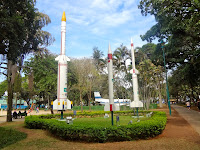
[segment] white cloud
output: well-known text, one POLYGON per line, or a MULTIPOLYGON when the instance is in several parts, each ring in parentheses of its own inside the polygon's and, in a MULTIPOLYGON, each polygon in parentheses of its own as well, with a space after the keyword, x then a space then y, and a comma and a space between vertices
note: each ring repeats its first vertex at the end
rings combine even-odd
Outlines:
POLYGON ((129 11, 124 11, 120 13, 114 13, 107 16, 106 15, 104 19, 103 17, 102 23, 103 21, 103 24, 109 27, 117 26, 121 24, 123 24, 130 20, 131 16, 131 12, 129 11))
POLYGON ((94 0, 91 5, 90 7, 93 8, 97 9, 108 10, 109 8, 108 3, 106 3, 106 0, 94 0))
POLYGON ((48 25, 45 29, 54 35, 56 39, 55 45, 51 46, 53 52, 57 52, 60 46, 60 20, 62 16, 62 11, 65 11, 67 20, 66 45, 66 51, 71 57, 78 56, 92 56, 92 47, 97 46, 107 54, 107 49, 109 40, 111 42, 111 46, 113 51, 122 43, 130 48, 130 37, 134 37, 134 42, 135 46, 142 46, 145 42, 140 39, 140 35, 143 34, 155 23, 155 19, 151 16, 145 17, 142 16, 138 8, 139 0, 74 0, 55 0, 38 0, 37 2, 39 10, 49 15, 52 21, 52 23, 48 25))

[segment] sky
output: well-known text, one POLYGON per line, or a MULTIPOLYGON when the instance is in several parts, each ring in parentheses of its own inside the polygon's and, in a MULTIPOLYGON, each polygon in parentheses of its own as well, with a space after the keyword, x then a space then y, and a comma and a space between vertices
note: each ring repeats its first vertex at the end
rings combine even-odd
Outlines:
MULTIPOLYGON (((144 35, 152 26, 156 24, 154 16, 149 15, 147 16, 142 16, 141 11, 138 7, 140 0, 36 0, 36 8, 38 8, 38 11, 46 14, 51 18, 51 23, 42 29, 51 33, 55 39, 55 42, 51 46, 47 47, 50 52, 59 55, 61 46, 61 19, 64 10, 65 12, 67 21, 66 24, 66 55, 71 58, 75 58, 92 57, 93 53, 93 48, 96 47, 104 53, 104 57, 108 56, 107 55, 109 42, 110 43, 112 52, 123 43, 129 49, 131 48, 130 43, 132 37, 133 39, 134 47, 140 47, 148 42, 141 40, 140 35, 144 35)), ((3 77, 1 75, 0 82, 6 79, 3 77)), ((29 57, 31 56, 27 56, 26 61, 29 57)))
POLYGON ((96 47, 103 52, 106 57, 107 56, 108 46, 110 42, 112 52, 123 43, 127 48, 131 48, 130 44, 131 36, 133 39, 134 47, 140 47, 148 42, 141 40, 140 35, 144 35, 152 26, 156 24, 154 16, 142 16, 140 9, 138 10, 139 0, 37 0, 36 7, 39 11, 48 15, 52 22, 42 29, 51 33, 55 39, 55 42, 51 46, 47 47, 52 53, 56 54, 60 54, 61 32, 61 20, 63 11, 65 11, 67 21, 66 24, 66 56, 76 58, 88 57, 92 57, 93 51, 93 47, 97 46, 96 47))

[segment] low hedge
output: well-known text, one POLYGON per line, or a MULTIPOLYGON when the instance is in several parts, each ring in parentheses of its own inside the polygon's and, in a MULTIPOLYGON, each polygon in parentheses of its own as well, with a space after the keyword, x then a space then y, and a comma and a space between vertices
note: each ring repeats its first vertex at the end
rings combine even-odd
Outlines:
POLYGON ((29 116, 25 118, 25 121, 26 127, 34 129, 45 129, 51 132, 52 134, 57 136, 63 139, 75 141, 99 142, 103 142, 124 141, 130 140, 145 139, 158 135, 164 130, 166 123, 167 120, 166 115, 164 112, 160 112, 154 111, 152 116, 151 119, 143 121, 128 125, 118 126, 120 127, 114 126, 110 126, 106 128, 102 127, 98 127, 94 125, 92 126, 88 126, 78 125, 80 126, 70 125, 66 124, 66 122, 61 122, 55 119, 50 119, 56 117, 52 115, 51 115, 43 116, 45 115, 39 116, 29 116))

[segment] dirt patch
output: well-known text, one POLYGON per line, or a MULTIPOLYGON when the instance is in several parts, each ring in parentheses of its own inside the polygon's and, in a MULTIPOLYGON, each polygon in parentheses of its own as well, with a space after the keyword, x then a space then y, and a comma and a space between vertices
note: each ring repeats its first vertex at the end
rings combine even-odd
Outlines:
POLYGON ((145 150, 200 150, 200 137, 188 123, 188 122, 181 117, 173 108, 172 110, 172 114, 170 117, 167 108, 164 108, 160 111, 166 111, 168 119, 166 127, 162 134, 154 138, 148 140, 128 141, 124 142, 104 143, 92 143, 74 142, 70 142, 58 139, 52 136, 46 130, 27 129, 24 127, 23 122, 17 122, 0 124, 2 126, 12 126, 18 130, 27 133, 28 136, 26 140, 21 141, 14 145, 4 148, 10 150, 14 149, 19 150, 23 149, 30 150, 38 149, 43 150, 49 149, 54 150, 54 149, 59 150, 67 149, 74 150, 72 149, 89 150, 130 150, 134 149, 145 150))
POLYGON ((165 128, 165 129, 162 134, 155 138, 160 138, 164 137, 169 138, 177 138, 184 139, 188 141, 194 142, 200 145, 200 137, 196 131, 192 128, 188 122, 179 115, 177 111, 172 108, 172 115, 170 116, 168 112, 170 111, 166 110, 165 110, 167 114, 167 124, 165 128))

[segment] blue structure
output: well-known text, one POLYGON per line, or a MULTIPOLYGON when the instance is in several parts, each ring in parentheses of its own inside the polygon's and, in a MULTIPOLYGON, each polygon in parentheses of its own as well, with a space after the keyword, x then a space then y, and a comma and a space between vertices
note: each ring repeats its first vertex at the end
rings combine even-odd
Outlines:
MULTIPOLYGON (((7 96, 2 96, 0 100, 0 109, 7 109, 7 96)), ((25 105, 24 107, 24 102, 26 101, 22 100, 17 100, 17 108, 17 109, 21 108, 19 109, 25 109, 29 106, 25 105)), ((16 101, 14 98, 13 101, 13 108, 16 108, 16 101)), ((31 102, 36 103, 36 100, 30 100, 29 104, 30 103, 31 104, 33 103, 31 102)))

